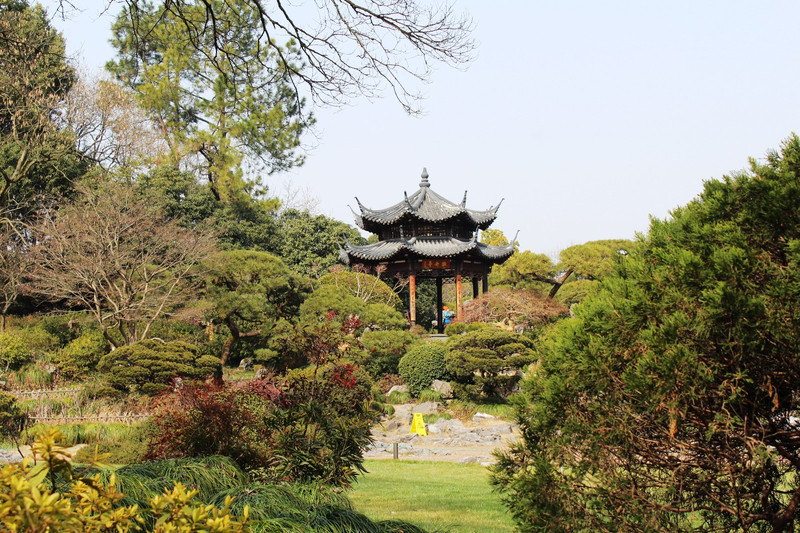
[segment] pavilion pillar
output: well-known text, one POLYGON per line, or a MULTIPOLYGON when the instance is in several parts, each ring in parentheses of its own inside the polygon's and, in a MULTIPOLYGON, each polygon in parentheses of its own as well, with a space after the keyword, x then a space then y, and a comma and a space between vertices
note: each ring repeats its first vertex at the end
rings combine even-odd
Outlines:
POLYGON ((444 323, 443 310, 443 278, 440 276, 436 276, 436 294, 437 316, 437 331, 439 334, 443 334, 445 325, 444 323))
POLYGON ((482 278, 482 293, 484 294, 489 290, 488 279, 488 270, 489 269, 484 266, 484 270, 482 278))
POLYGON ((410 273, 409 276, 409 316, 410 322, 412 326, 416 325, 416 277, 414 273, 410 273))
POLYGON ((462 267, 460 260, 456 267, 456 274, 455 278, 456 290, 456 314, 459 319, 462 317, 463 305, 463 297, 462 290, 463 292, 462 281, 462 273, 461 275, 462 267))
POLYGON ((472 277, 473 299, 474 299, 478 298, 479 294, 479 281, 478 277, 472 277))

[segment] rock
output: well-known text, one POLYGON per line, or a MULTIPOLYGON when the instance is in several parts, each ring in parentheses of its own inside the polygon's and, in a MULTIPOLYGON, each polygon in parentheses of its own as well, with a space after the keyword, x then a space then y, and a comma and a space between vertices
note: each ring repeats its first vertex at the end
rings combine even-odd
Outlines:
POLYGON ((389 390, 386 394, 387 398, 393 392, 403 393, 407 393, 409 388, 405 385, 396 385, 392 387, 389 390))
POLYGON ((43 368, 48 374, 52 374, 56 373, 58 369, 56 365, 48 363, 49 364, 45 364, 43 368))
POLYGON ((412 408, 412 413, 415 414, 419 413, 424 414, 434 414, 439 412, 443 407, 442 403, 438 402, 424 402, 412 408))
POLYGON ((254 378, 257 379, 265 379, 269 374, 269 373, 266 368, 261 368, 256 371, 254 378))
POLYGON ((449 382, 438 380, 434 380, 431 387, 433 390, 442 394, 445 399, 453 398, 453 393, 452 388, 449 382))
POLYGON ((445 431, 449 431, 451 435, 458 434, 465 432, 467 429, 461 421, 457 419, 440 419, 435 423, 438 425, 445 431))
POLYGON ((0 463, 15 463, 20 462, 24 459, 17 451, 5 450, 0 450, 0 463))
POLYGON ((488 436, 493 435, 504 435, 512 433, 512 425, 507 423, 503 423, 485 427, 481 429, 481 434, 488 436))
POLYGON ((386 437, 386 433, 377 429, 372 428, 370 432, 371 435, 374 439, 386 437))
POLYGON ((403 425, 401 422, 396 419, 394 419, 387 421, 384 425, 386 431, 393 431, 399 428, 403 425))
POLYGON ((467 456, 458 461, 459 464, 476 464, 484 462, 489 460, 489 458, 484 456, 467 456))
POLYGON ((481 412, 477 412, 472 418, 473 423, 478 423, 489 420, 493 420, 497 418, 496 417, 492 415, 485 413, 481 412))
POLYGON ((253 369, 253 359, 249 357, 245 358, 243 358, 240 363, 238 369, 243 370, 249 371, 253 369))
POLYGON ((183 388, 184 382, 183 384, 183 379, 179 377, 175 377, 172 382, 174 391, 179 391, 183 388))
POLYGON ((392 442, 405 443, 413 442, 419 439, 421 437, 416 433, 410 433, 408 434, 401 435, 392 439, 392 442))
POLYGON ((403 404, 395 406, 394 419, 398 421, 403 424, 411 424, 413 419, 412 410, 413 406, 409 404, 403 404))

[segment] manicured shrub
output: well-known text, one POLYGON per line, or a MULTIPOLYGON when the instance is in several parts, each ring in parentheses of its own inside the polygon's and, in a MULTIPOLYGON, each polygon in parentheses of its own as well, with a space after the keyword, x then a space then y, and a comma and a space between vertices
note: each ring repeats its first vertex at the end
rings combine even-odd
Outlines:
POLYGON ((462 322, 454 322, 449 324, 445 327, 444 332, 447 336, 459 335, 465 332, 467 328, 467 324, 462 322))
POLYGON ((439 379, 445 376, 446 368, 445 356, 447 352, 445 345, 441 343, 434 344, 424 344, 413 347, 400 361, 398 366, 400 375, 408 387, 411 394, 417 396, 424 390, 429 388, 434 380, 439 379))
POLYGON ((332 313, 340 322, 351 316, 359 317, 361 324, 355 333, 360 334, 368 326, 379 329, 403 329, 408 323, 401 313, 391 306, 380 302, 368 303, 357 297, 352 295, 347 288, 333 285, 324 285, 312 293, 300 307, 300 316, 306 318, 313 318, 318 319, 332 313))
POLYGON ((511 392, 520 378, 518 370, 523 369, 535 360, 532 341, 523 335, 490 326, 450 338, 447 343, 448 351, 447 358, 447 372, 454 384, 454 393, 457 398, 475 401, 502 401, 511 392))
POLYGON ((398 370, 398 363, 412 345, 421 341, 418 337, 406 331, 393 330, 385 331, 369 331, 364 333, 360 339, 365 352, 364 367, 372 376, 376 378, 384 374, 396 374, 398 370))
POLYGON ((110 386, 122 391, 132 389, 145 394, 153 394, 166 390, 169 383, 177 377, 190 380, 202 380, 222 372, 219 358, 202 354, 197 346, 180 341, 173 341, 165 343, 155 340, 149 339, 116 349, 103 357, 97 367, 105 374, 110 386))
POLYGON ((73 379, 83 377, 95 370, 102 356, 109 352, 109 344, 99 330, 86 328, 79 337, 70 342, 54 357, 54 361, 61 375, 69 379, 73 379))
POLYGON ((18 334, 3 332, 0 335, 0 370, 16 369, 21 367, 25 363, 32 360, 32 351, 28 349, 23 340, 18 334))

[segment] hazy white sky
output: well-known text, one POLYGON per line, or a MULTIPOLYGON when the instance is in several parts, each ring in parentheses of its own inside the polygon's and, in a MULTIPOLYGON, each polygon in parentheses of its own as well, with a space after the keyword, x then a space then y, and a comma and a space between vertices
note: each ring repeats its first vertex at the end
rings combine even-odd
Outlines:
MULTIPOLYGON (((479 46, 477 59, 464 72, 438 67, 429 85, 423 86, 425 114, 421 118, 408 117, 390 95, 376 101, 355 100, 345 109, 317 109, 318 133, 304 166, 286 175, 269 177, 267 183, 276 191, 287 177, 299 187, 307 187, 320 199, 319 211, 351 224, 355 195, 369 208, 384 208, 416 190, 422 168, 427 167, 432 188, 457 203, 468 189, 468 208, 485 209, 505 198, 494 226, 512 237, 518 229, 521 248, 553 255, 569 245, 598 239, 630 237, 647 230, 650 215, 662 218, 700 193, 702 181, 745 168, 750 156, 761 157, 794 131, 800 132, 799 2, 772 0, 768 2, 740 1, 517 1, 455 0, 455 7, 471 13, 479 46)), ((102 0, 67 22, 53 21, 66 35, 68 49, 91 66, 100 66, 114 54, 107 43, 111 18, 99 15, 102 0)))

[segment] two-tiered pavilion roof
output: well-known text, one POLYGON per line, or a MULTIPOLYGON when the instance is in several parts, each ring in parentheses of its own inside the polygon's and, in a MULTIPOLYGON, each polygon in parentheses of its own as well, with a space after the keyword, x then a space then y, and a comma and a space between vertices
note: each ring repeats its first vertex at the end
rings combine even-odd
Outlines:
POLYGON ((443 278, 455 278, 457 287, 457 312, 461 313, 461 276, 471 277, 473 284, 473 293, 477 296, 479 280, 483 279, 483 290, 488 290, 488 273, 492 265, 501 263, 513 254, 514 245, 496 246, 478 242, 478 230, 485 230, 494 222, 501 202, 485 211, 466 208, 467 192, 459 204, 448 200, 431 189, 427 172, 423 170, 418 190, 410 195, 406 194, 403 200, 387 208, 378 210, 367 208, 356 198, 360 212, 353 212, 356 224, 361 228, 378 236, 378 242, 362 246, 354 245, 346 240, 344 247, 340 249, 340 258, 346 265, 359 265, 372 269, 379 267, 384 274, 408 276, 411 296, 410 317, 413 324, 416 320, 415 299, 416 278, 436 278, 437 284, 439 329, 442 330, 441 305, 441 286, 443 278))

